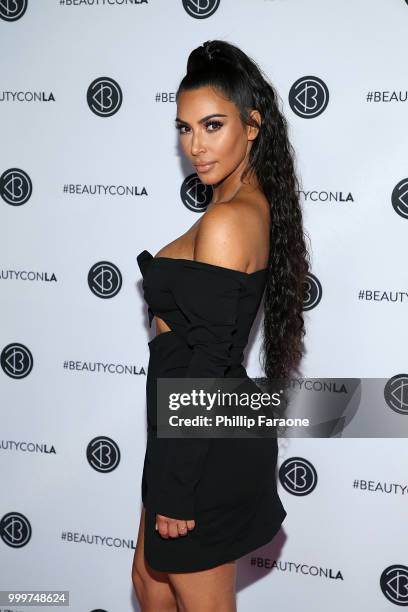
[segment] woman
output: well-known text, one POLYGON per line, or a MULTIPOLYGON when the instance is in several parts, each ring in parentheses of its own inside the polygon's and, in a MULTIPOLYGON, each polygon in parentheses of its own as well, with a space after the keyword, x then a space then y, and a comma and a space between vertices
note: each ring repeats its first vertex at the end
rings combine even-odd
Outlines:
POLYGON ((264 372, 268 379, 287 377, 300 360, 304 324, 302 313, 304 282, 309 268, 294 166, 294 152, 288 140, 286 122, 278 108, 276 93, 254 61, 234 45, 214 39, 195 49, 188 58, 187 73, 178 87, 176 124, 183 152, 195 168, 201 182, 213 186, 213 200, 204 213, 188 231, 161 249, 154 257, 145 249, 138 255, 150 323, 155 316, 157 335, 149 344, 150 354, 147 382, 148 438, 142 482, 143 507, 132 571, 133 583, 143 612, 181 611, 186 612, 235 612, 235 559, 272 540, 286 515, 276 489, 277 439, 226 439, 222 438, 165 439, 157 437, 155 415, 157 377, 246 377, 242 354, 262 297, 264 317, 262 351, 264 372))

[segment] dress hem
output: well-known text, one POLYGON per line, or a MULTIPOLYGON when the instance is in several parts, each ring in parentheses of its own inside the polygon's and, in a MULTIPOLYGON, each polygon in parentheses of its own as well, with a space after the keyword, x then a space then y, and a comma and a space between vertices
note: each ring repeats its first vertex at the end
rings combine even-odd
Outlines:
MULTIPOLYGON (((152 564, 149 560, 148 555, 144 549, 144 558, 152 569, 167 573, 189 573, 197 571, 202 571, 213 568, 225 563, 238 560, 242 557, 272 541, 279 531, 287 515, 286 510, 281 520, 277 522, 267 536, 264 533, 262 538, 244 546, 239 550, 218 559, 214 563, 210 562, 206 564, 200 563, 198 567, 194 562, 189 562, 187 566, 183 569, 180 569, 180 566, 174 567, 164 566, 156 563, 152 564)), ((181 537, 189 537, 188 536, 178 536, 181 537)))

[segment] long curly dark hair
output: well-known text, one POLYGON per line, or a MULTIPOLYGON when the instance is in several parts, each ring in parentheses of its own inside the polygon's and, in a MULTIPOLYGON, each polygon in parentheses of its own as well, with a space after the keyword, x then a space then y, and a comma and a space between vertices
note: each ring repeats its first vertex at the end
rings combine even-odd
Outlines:
POLYGON ((305 334, 303 307, 306 276, 310 268, 309 255, 305 245, 302 215, 299 199, 299 181, 295 171, 295 152, 288 139, 287 122, 278 107, 278 94, 254 60, 233 44, 220 40, 211 40, 193 50, 188 57, 187 72, 176 91, 176 101, 181 92, 205 86, 213 87, 236 104, 243 124, 259 127, 259 131, 250 151, 248 165, 240 179, 245 178, 250 171, 255 171, 260 186, 270 205, 271 218, 269 263, 263 303, 264 314, 261 353, 261 361, 267 380, 288 378, 298 366, 303 353, 303 338, 305 334), (261 116, 261 126, 248 113, 253 109, 257 109, 261 116))

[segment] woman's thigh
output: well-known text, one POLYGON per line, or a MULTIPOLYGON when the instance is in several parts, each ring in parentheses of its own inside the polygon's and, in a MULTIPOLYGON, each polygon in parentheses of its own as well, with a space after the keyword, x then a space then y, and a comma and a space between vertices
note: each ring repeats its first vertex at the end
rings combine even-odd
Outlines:
POLYGON ((139 601, 145 609, 176 611, 176 601, 174 589, 170 583, 167 573, 155 570, 148 565, 144 558, 144 536, 145 510, 143 506, 141 514, 137 541, 132 568, 132 578, 139 601))
POLYGON ((207 570, 184 573, 169 573, 168 576, 171 584, 174 588, 176 594, 180 612, 236 612, 236 596, 235 592, 236 582, 236 562, 232 561, 207 570))

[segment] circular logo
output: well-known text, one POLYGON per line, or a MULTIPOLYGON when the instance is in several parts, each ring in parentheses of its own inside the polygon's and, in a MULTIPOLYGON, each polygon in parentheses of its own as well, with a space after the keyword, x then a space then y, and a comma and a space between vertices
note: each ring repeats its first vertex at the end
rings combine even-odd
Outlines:
POLYGON ((31 372, 33 365, 33 357, 29 349, 25 346, 19 343, 11 343, 2 350, 0 357, 0 363, 3 370, 9 377, 16 379, 21 379, 26 377, 31 372))
POLYGON ((392 205, 396 213, 405 219, 408 219, 408 178, 407 178, 400 181, 394 188, 392 192, 391 199, 392 205))
POLYGON ((185 206, 190 210, 194 212, 203 212, 210 203, 213 196, 213 189, 211 185, 207 185, 201 182, 197 174, 195 173, 188 176, 183 182, 180 189, 180 197, 185 206))
POLYGON ((329 92, 327 86, 320 78, 313 76, 305 76, 297 80, 292 86, 289 93, 289 104, 294 113, 303 118, 313 118, 321 114, 327 107, 329 100, 329 92))
POLYGON ((0 3, 0 18, 6 21, 15 21, 21 18, 24 14, 27 8, 27 0, 2 0, 0 3))
POLYGON ((391 378, 386 384, 384 390, 384 397, 387 404, 391 409, 400 414, 408 415, 408 374, 398 374, 391 378))
POLYGON ((221 0, 183 0, 183 6, 186 12, 192 17, 198 19, 204 19, 210 17, 215 13, 219 6, 221 0))
POLYGON ((118 465, 120 461, 120 451, 118 445, 111 439, 105 436, 97 436, 88 445, 86 452, 87 459, 89 463, 96 471, 105 473, 113 471, 118 465))
POLYGON ((32 183, 27 173, 20 169, 16 168, 12 168, 5 171, 0 177, 0 194, 4 201, 12 205, 19 206, 26 203, 31 196, 32 192, 32 183))
POLYGON ((316 276, 311 273, 307 273, 304 285, 304 289, 303 310, 305 311, 310 310, 318 305, 322 297, 322 287, 320 282, 316 276))
POLYGON ((123 97, 121 89, 118 83, 111 78, 107 77, 99 77, 91 83, 87 91, 87 101, 90 109, 97 115, 103 117, 108 117, 113 115, 118 111, 121 106, 123 97))
POLYGON ((317 484, 317 473, 313 465, 305 459, 300 457, 293 457, 283 462, 279 470, 279 478, 281 483, 285 490, 294 495, 301 496, 310 494, 313 491, 317 484))
POLYGON ((117 266, 110 262, 106 261, 102 261, 93 265, 89 271, 88 276, 88 284, 91 290, 97 297, 104 298, 111 298, 117 295, 122 286, 122 276, 117 266))
POLYGON ((16 512, 9 512, 0 519, 0 537, 9 547, 18 548, 25 546, 29 542, 32 533, 31 526, 27 518, 23 514, 16 512))
POLYGON ((402 606, 408 606, 408 567, 401 564, 396 564, 386 568, 382 573, 380 579, 380 587, 385 597, 394 604, 402 606))

